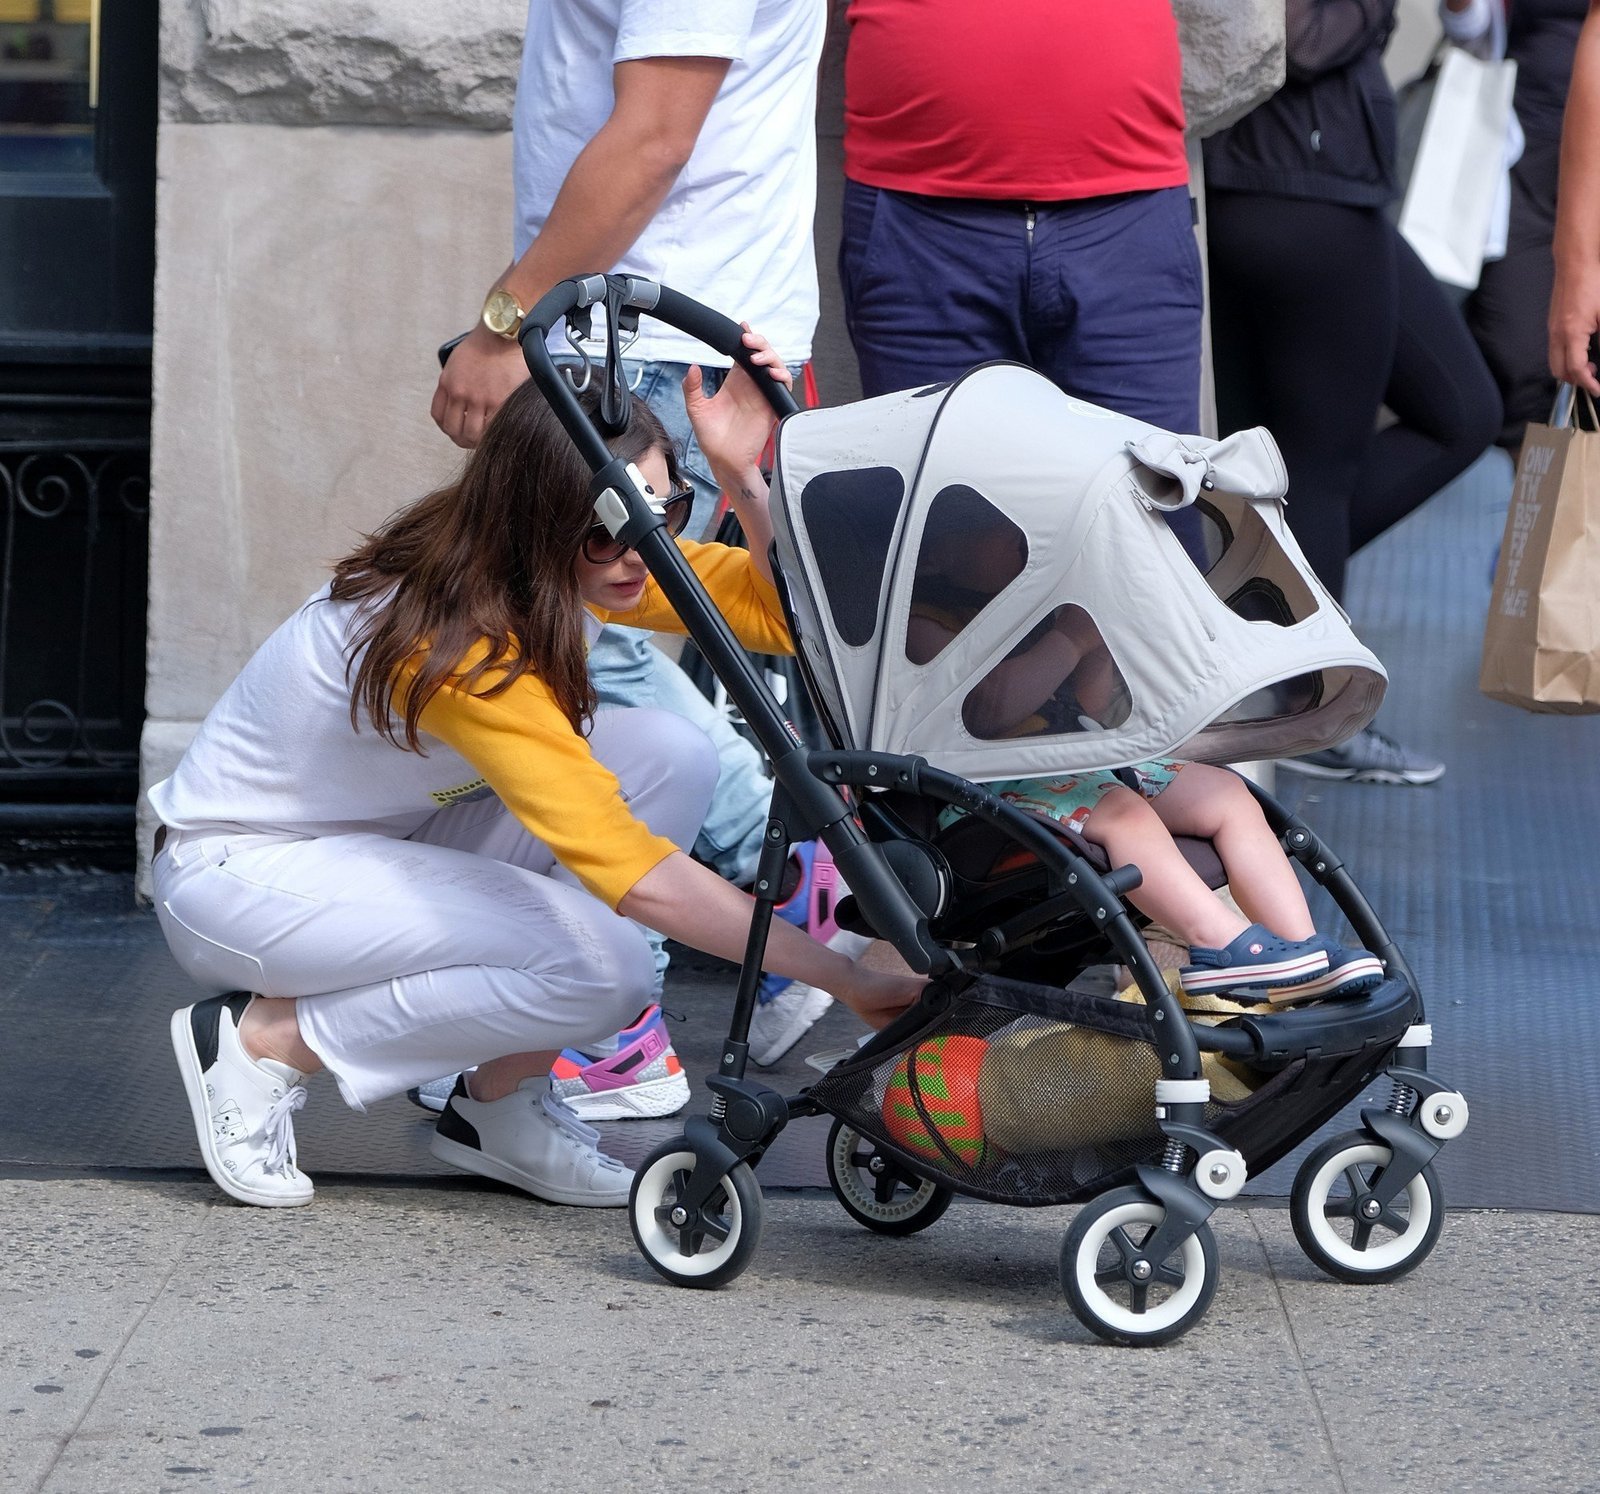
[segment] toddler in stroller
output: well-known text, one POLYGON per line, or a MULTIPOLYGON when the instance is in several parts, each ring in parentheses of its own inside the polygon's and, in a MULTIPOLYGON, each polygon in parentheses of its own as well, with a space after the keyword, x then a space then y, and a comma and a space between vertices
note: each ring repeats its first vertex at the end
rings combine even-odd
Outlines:
MULTIPOLYGON (((1371 953, 1351 951, 1316 933, 1303 891, 1257 803, 1236 775, 1207 765, 1160 759, 1109 770, 992 782, 988 788, 1008 803, 1050 818, 1104 850, 1113 865, 1137 864, 1143 879, 1127 896, 1139 911, 1189 945, 1191 964, 1180 972, 1187 992, 1260 993, 1272 1003, 1359 994, 1380 984, 1383 966, 1371 953), (1172 840, 1177 835, 1212 841, 1242 918, 1201 879, 1172 840)), ((965 725, 978 736, 994 739, 1123 723, 1129 712, 1128 692, 1109 649, 1086 610, 1070 601, 1053 609, 984 675, 962 706, 965 725)), ((906 636, 906 656, 916 666, 931 662, 983 608, 1021 575, 1027 560, 1026 538, 1013 522, 973 493, 942 493, 929 508, 916 569, 906 636)), ((946 809, 940 826, 953 825, 963 811, 946 809)))
MULTIPOLYGON (((781 423, 773 482, 774 564, 801 670, 831 746, 811 750, 799 741, 679 555, 645 484, 605 445, 628 415, 616 346, 646 313, 744 362, 739 326, 666 288, 628 277, 593 276, 561 284, 527 315, 521 336, 530 371, 593 472, 596 519, 639 553, 772 761, 775 785, 750 934, 710 1105, 638 1167, 628 1210, 635 1240, 654 1269, 680 1286, 719 1286, 745 1270, 760 1239, 761 1197, 754 1170, 779 1130, 796 1118, 832 1115, 825 1159, 836 1196, 860 1223, 891 1236, 926 1228, 958 1193, 1019 1206, 1082 1202, 1062 1245, 1061 1284, 1074 1313, 1096 1334, 1119 1343, 1160 1343, 1187 1331, 1210 1305, 1218 1268, 1208 1216, 1386 1072, 1394 1096, 1306 1159, 1290 1200, 1297 1238, 1322 1269, 1347 1281, 1391 1280, 1427 1256, 1443 1222, 1433 1156, 1466 1125, 1466 1101, 1426 1072, 1431 1033, 1404 958, 1333 852, 1304 824, 1240 779, 1216 776, 1254 799, 1269 837, 1333 897, 1366 954, 1313 952, 1310 965, 1268 973, 1266 991, 1300 975, 1343 997, 1273 1011, 1215 1001, 1200 988, 1253 982, 1235 951, 1193 961, 1185 1007, 1150 957, 1132 897, 1148 872, 1081 833, 983 786, 1185 759, 1222 762, 1312 749, 1355 732, 1378 708, 1385 675, 1306 568, 1282 520, 1283 468, 1264 431, 1213 442, 1174 436, 1069 399, 1028 369, 989 364, 951 384, 800 415, 781 389, 765 390, 781 423), (918 1002, 800 1094, 787 1098, 745 1075, 763 949, 790 844, 820 836, 852 893, 835 910, 839 925, 886 940, 929 982, 918 1002), (934 620, 939 504, 988 504, 1024 537, 999 588, 934 620), (603 302, 611 356, 598 372, 607 390, 592 424, 544 344, 561 320, 581 331, 603 302), (1056 683, 1029 689, 996 713, 992 675, 1041 641, 1058 631, 1056 683), (1131 970, 1137 1000, 1106 999, 1075 984, 1088 965, 1131 970), (1164 515, 1182 506, 1199 516, 1202 543, 1179 544, 1164 515)), ((1208 887, 1226 881, 1227 829, 1216 819, 1177 817, 1178 830, 1210 829, 1223 843, 1171 840, 1208 887)), ((1311 929, 1269 909, 1233 857, 1246 906, 1309 938, 1311 929)), ((1179 882, 1152 841, 1150 882, 1179 882)), ((971 582, 973 567, 944 564, 946 581, 971 582)))

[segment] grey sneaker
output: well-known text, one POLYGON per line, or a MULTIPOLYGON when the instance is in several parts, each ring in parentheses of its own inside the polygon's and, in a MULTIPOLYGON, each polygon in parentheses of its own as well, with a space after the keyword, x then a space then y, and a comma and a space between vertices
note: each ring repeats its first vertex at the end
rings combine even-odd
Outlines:
POLYGON ((407 1090, 407 1098, 414 1104, 425 1110, 435 1114, 442 1112, 455 1086, 458 1075, 453 1073, 407 1090))
POLYGON ((1340 745, 1300 757, 1278 759, 1280 767, 1315 778, 1400 785, 1425 785, 1436 781, 1445 773, 1445 765, 1408 749, 1375 728, 1367 727, 1340 745))

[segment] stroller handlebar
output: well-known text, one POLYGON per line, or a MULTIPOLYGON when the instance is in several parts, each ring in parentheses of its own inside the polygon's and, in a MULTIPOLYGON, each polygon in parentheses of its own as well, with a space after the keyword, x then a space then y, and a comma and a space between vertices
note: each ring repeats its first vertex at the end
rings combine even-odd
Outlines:
POLYGON ((637 276, 589 275, 560 282, 527 312, 518 336, 530 374, 594 475, 595 510, 609 530, 636 549, 760 743, 779 781, 791 794, 803 822, 820 830, 852 886, 913 968, 941 974, 956 962, 928 933, 926 915, 861 831, 848 823, 848 809, 838 792, 805 770, 806 754, 771 694, 664 527, 660 511, 650 507, 606 442, 627 427, 630 391, 622 360, 640 317, 648 314, 694 337, 746 369, 779 418, 799 409, 791 393, 753 360, 739 324, 687 296, 637 276), (550 330, 563 320, 581 371, 558 367, 547 344, 550 330), (582 342, 591 334, 593 308, 605 307, 606 359, 599 370, 582 342), (602 378, 597 411, 591 419, 578 399, 596 373, 602 378), (599 502, 609 489, 614 502, 599 502))
POLYGON ((740 324, 684 294, 640 277, 592 274, 560 281, 526 313, 517 336, 531 374, 594 470, 599 471, 610 457, 577 403, 573 386, 560 374, 546 341, 550 332, 561 320, 568 323, 568 339, 584 366, 583 388, 593 367, 581 341, 590 331, 594 306, 606 308, 606 373, 611 409, 603 394, 602 424, 621 418, 627 385, 620 363, 643 314, 667 323, 740 365, 750 374, 779 419, 800 408, 790 392, 751 359, 740 324))

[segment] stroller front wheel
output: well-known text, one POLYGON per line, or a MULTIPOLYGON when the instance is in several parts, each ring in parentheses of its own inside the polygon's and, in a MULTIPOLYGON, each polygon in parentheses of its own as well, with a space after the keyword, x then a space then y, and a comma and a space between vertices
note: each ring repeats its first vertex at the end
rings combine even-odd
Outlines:
POLYGON ((695 1153, 680 1142, 671 1142, 651 1153, 637 1171, 629 1200, 629 1220, 636 1243, 651 1266, 674 1285, 706 1289, 720 1286, 743 1273, 758 1246, 762 1227, 762 1195, 750 1166, 739 1162, 723 1177, 704 1203, 691 1211, 684 1203, 697 1162, 695 1153))
POLYGON ((1299 1169, 1291 1192, 1290 1213, 1295 1236, 1309 1259, 1332 1278, 1351 1283, 1392 1281, 1414 1269, 1432 1251, 1443 1226, 1444 1205, 1437 1177, 1432 1166, 1424 1166, 1387 1206, 1370 1196, 1393 1159, 1393 1150, 1362 1131, 1335 1137, 1311 1153, 1299 1169))
POLYGON ((955 1197, 952 1189, 923 1179, 900 1167, 872 1141, 844 1122, 836 1119, 829 1134, 826 1153, 827 1176, 839 1202, 856 1221, 877 1233, 904 1237, 930 1226, 944 1214, 955 1197))
POLYGON ((1210 1225, 1203 1223, 1170 1255, 1159 1261, 1145 1257, 1142 1251, 1166 1219, 1166 1207, 1136 1186, 1116 1188, 1084 1204, 1066 1234, 1060 1259, 1063 1290, 1077 1318, 1092 1332, 1109 1343, 1132 1346, 1158 1345, 1178 1338, 1203 1317, 1214 1293, 1218 1276, 1218 1253, 1210 1225))

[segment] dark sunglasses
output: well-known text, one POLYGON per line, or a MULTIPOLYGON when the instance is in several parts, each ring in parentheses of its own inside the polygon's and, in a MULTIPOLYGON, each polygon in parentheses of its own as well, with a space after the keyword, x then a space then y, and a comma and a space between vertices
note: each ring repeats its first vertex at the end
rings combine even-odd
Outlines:
MULTIPOLYGON (((618 560, 632 547, 626 543, 613 537, 603 524, 595 524, 586 534, 582 547, 583 557, 592 564, 605 565, 618 560)), ((683 532, 690 518, 695 492, 691 485, 672 491, 662 505, 665 528, 671 538, 677 538, 683 532)))

